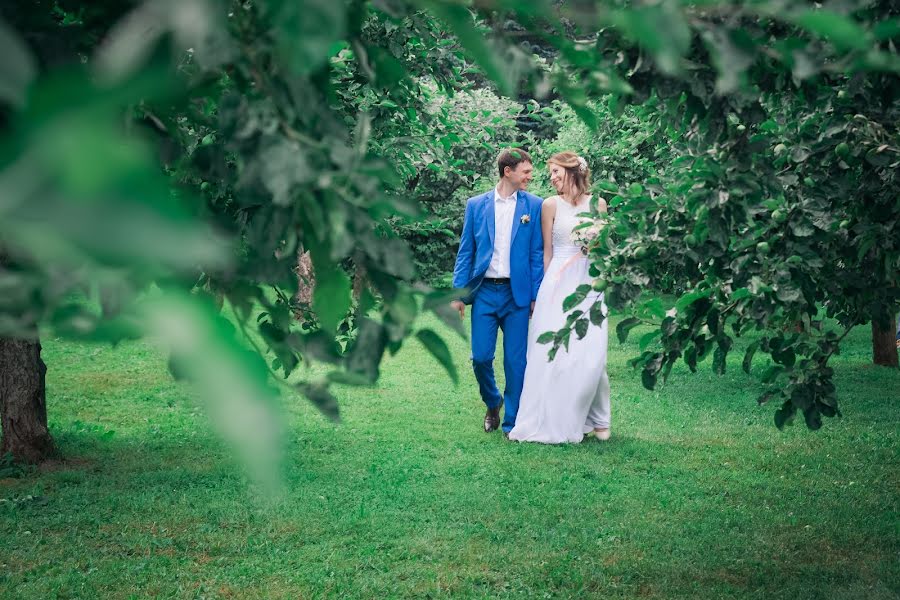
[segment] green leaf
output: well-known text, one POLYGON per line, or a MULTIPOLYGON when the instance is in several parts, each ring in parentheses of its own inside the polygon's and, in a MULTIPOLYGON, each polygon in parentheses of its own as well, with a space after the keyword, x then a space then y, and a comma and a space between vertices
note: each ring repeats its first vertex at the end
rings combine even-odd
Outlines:
POLYGON ((339 422, 340 418, 337 400, 328 388, 327 383, 308 383, 297 386, 297 389, 312 402, 314 406, 320 410, 326 417, 335 422, 339 422))
MULTIPOLYGON (((367 49, 373 65, 376 77, 375 82, 379 87, 388 88, 393 88, 407 77, 407 72, 402 62, 385 50, 377 46, 369 45, 367 49)), ((386 105, 390 100, 382 100, 382 104, 386 105)), ((396 109, 396 103, 392 103, 396 109)))
POLYGON ((590 324, 588 319, 583 318, 575 321, 575 331, 578 339, 583 339, 587 333, 590 324))
POLYGON ((661 298, 654 298, 642 304, 641 310, 657 318, 662 318, 666 316, 666 308, 661 298))
POLYGON ((570 95, 568 96, 563 96, 577 116, 592 130, 597 130, 599 123, 598 115, 588 105, 581 104, 570 95))
POLYGON ((746 298, 752 296, 752 294, 748 288, 744 287, 745 288, 740 288, 731 293, 731 300, 734 301, 746 298))
POLYGON ((867 162, 876 167, 884 167, 892 162, 893 158, 890 154, 879 150, 879 148, 872 148, 865 155, 867 162))
POLYGON ((697 367, 698 355, 696 346, 690 345, 685 351, 684 356, 684 360, 687 365, 692 373, 697 373, 697 367))
POLYGON ((822 425, 821 413, 817 406, 813 405, 805 410, 803 412, 806 425, 809 429, 814 431, 820 429, 822 425))
POLYGON ((658 329, 647 333, 641 336, 639 343, 639 349, 642 351, 646 350, 646 349, 654 339, 658 338, 661 334, 661 330, 658 329))
POLYGON ((641 324, 641 320, 635 317, 630 317, 620 321, 616 328, 617 337, 620 343, 625 343, 629 334, 630 330, 641 324))
POLYGON ((657 374, 646 368, 642 370, 641 378, 642 380, 642 384, 647 390, 654 391, 657 380, 657 374))
POLYGON ((726 365, 727 351, 722 346, 718 346, 714 352, 712 368, 715 373, 722 376, 726 370, 726 365))
POLYGON ((550 361, 554 360, 560 346, 556 345, 554 345, 548 352, 548 361, 550 361))
POLYGON ((466 7, 460 4, 438 2, 430 5, 431 10, 439 17, 445 21, 468 53, 483 70, 487 76, 497 84, 503 94, 508 96, 513 94, 513 82, 511 78, 511 70, 505 67, 497 53, 488 43, 484 32, 477 27, 472 12, 466 7))
POLYGON ((778 291, 774 294, 783 302, 795 302, 801 298, 800 290, 787 283, 778 284, 778 291))
POLYGON ((597 326, 601 326, 606 318, 603 308, 603 303, 600 301, 596 301, 591 307, 589 311, 589 315, 590 321, 593 325, 597 326))
POLYGON ((900 17, 894 17, 877 22, 872 30, 876 39, 881 40, 885 40, 894 38, 900 35, 900 17))
POLYGON ((681 71, 681 59, 687 52, 690 46, 692 34, 689 26, 677 3, 665 3, 660 5, 646 5, 623 10, 613 14, 613 20, 616 25, 653 55, 661 71, 666 74, 673 75, 681 71))
POLYGON ((601 181, 596 183, 595 182, 595 186, 601 190, 612 193, 619 193, 619 186, 613 182, 607 181, 601 181))
POLYGON ((467 335, 461 319, 458 312, 450 304, 450 302, 459 298, 459 294, 449 291, 437 291, 429 293, 425 298, 424 308, 431 311, 440 318, 443 322, 460 335, 463 339, 467 339, 467 335))
POLYGON ((796 355, 793 349, 789 348, 784 348, 777 351, 772 351, 771 355, 773 359, 776 362, 783 365, 788 368, 792 368, 796 360, 796 355))
POLYGON ((448 374, 455 384, 459 384, 458 374, 450 351, 446 344, 440 336, 431 329, 424 329, 417 332, 416 336, 425 347, 442 365, 446 370, 448 374))
POLYGON ((568 351, 569 344, 572 330, 569 328, 563 328, 558 332, 560 337, 560 342, 564 348, 568 351))
POLYGON ((0 56, 4 57, 0 63, 0 101, 5 102, 17 107, 23 106, 25 102, 27 89, 37 73, 35 62, 23 41, 19 37, 6 23, 0 20, 0 56))
POLYGON ((792 148, 791 153, 791 159, 796 163, 801 163, 807 160, 811 154, 811 150, 807 147, 801 145, 797 145, 792 148))
POLYGON ((281 450, 281 426, 283 419, 276 409, 276 391, 268 383, 269 372, 265 361, 258 353, 249 351, 235 338, 233 325, 215 311, 212 305, 183 293, 167 292, 164 296, 148 300, 144 307, 146 314, 146 330, 169 347, 181 373, 197 387, 212 421, 223 437, 234 445, 249 472, 263 483, 276 485, 279 477, 277 468, 281 450))
POLYGON ((674 307, 680 312, 684 311, 688 306, 701 299, 708 298, 711 292, 707 291, 695 291, 687 294, 679 298, 674 307))
POLYGON ((575 322, 577 320, 585 313, 581 310, 575 310, 566 316, 566 327, 572 326, 575 322))
POLYGON ((343 385, 356 386, 364 386, 371 385, 372 381, 365 375, 348 371, 332 371, 327 374, 327 380, 332 383, 343 385))
POLYGON ((360 317, 355 339, 346 357, 346 369, 354 375, 362 378, 369 383, 374 383, 379 374, 379 366, 386 348, 387 336, 383 326, 369 317, 360 317))
POLYGON ((736 33, 723 28, 711 28, 703 33, 703 38, 710 50, 710 54, 718 73, 716 84, 716 91, 723 95, 731 93, 739 87, 745 78, 744 72, 753 64, 755 58, 751 42, 746 44, 747 40, 739 40, 745 43, 739 43, 735 38, 736 33))
POLYGON ((159 47, 161 39, 168 35, 182 50, 192 48, 192 62, 204 69, 212 69, 233 57, 233 46, 225 31, 225 25, 222 21, 223 12, 211 2, 190 2, 181 9, 189 12, 189 18, 185 13, 172 9, 162 9, 157 5, 146 3, 132 3, 136 8, 104 34, 104 39, 95 56, 89 63, 93 65, 101 77, 108 80, 120 80, 135 73, 152 60, 152 53, 159 47))
POLYGON ((759 347, 759 341, 753 341, 748 347, 745 353, 742 364, 743 371, 749 375, 751 371, 752 361, 754 356, 759 347))
POLYGON ((660 330, 661 334, 667 337, 674 335, 678 328, 677 319, 673 316, 666 316, 662 321, 660 326, 660 330))
POLYGON ((765 371, 761 377, 761 381, 764 383, 769 384, 775 381, 780 374, 784 371, 784 367, 780 365, 772 365, 765 371))
POLYGON ((329 0, 307 0, 301 3, 282 0, 268 0, 274 9, 275 14, 272 22, 278 25, 276 30, 281 54, 294 71, 301 74, 313 73, 327 61, 336 43, 345 38, 347 11, 342 3, 329 0))
MULTIPOLYGON (((305 151, 299 143, 282 138, 276 138, 259 153, 259 175, 261 183, 271 193, 274 204, 278 206, 291 206, 295 200, 295 192, 298 187, 306 184, 319 174, 312 169, 307 160, 305 151)), ((306 202, 315 202, 315 199, 307 199, 306 202)))
POLYGON ((866 31, 852 20, 836 13, 826 10, 808 10, 795 15, 792 20, 801 27, 814 34, 829 39, 839 50, 858 50, 865 49, 869 44, 866 31))
POLYGON ((344 318, 350 306, 351 298, 350 294, 351 284, 349 277, 341 268, 333 265, 315 265, 316 283, 313 295, 313 308, 323 329, 330 333, 336 331, 339 324, 344 318))
POLYGON ((553 341, 557 332, 552 331, 548 331, 541 334, 537 339, 537 344, 547 344, 553 341))
POLYGON ((785 425, 790 425, 796 412, 796 407, 787 399, 780 409, 775 412, 774 418, 775 426, 782 431, 785 425))
POLYGON ((563 306, 563 310, 566 311, 572 310, 584 300, 592 288, 588 285, 583 284, 578 286, 575 292, 564 299, 563 306))
POLYGON ((400 279, 412 279, 415 275, 415 268, 411 253, 407 244, 400 239, 392 238, 385 240, 379 240, 377 244, 366 248, 367 252, 384 271, 400 279))

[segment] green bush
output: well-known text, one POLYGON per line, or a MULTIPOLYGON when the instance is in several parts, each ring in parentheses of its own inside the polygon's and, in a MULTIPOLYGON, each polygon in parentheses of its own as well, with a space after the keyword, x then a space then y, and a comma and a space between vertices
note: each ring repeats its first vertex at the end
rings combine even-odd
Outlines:
POLYGON ((534 119, 533 105, 528 107, 508 99, 499 97, 489 89, 475 89, 449 95, 438 91, 435 85, 426 85, 422 87, 432 92, 432 99, 427 107, 429 126, 423 134, 438 142, 433 151, 424 153, 414 163, 414 172, 408 183, 409 192, 424 209, 424 218, 412 221, 393 220, 394 229, 411 245, 418 272, 425 281, 437 287, 449 287, 467 198, 491 189, 496 183, 496 157, 500 148, 528 141, 517 129, 517 121, 534 119))

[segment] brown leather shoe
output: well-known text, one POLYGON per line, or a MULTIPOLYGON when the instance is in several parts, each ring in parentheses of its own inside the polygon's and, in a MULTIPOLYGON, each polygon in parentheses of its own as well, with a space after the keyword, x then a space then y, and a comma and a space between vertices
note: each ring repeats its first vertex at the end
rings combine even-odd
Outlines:
POLYGON ((485 416, 484 423, 484 432, 489 433, 499 428, 500 424, 500 418, 499 414, 500 410, 500 405, 494 409, 488 409, 485 416))

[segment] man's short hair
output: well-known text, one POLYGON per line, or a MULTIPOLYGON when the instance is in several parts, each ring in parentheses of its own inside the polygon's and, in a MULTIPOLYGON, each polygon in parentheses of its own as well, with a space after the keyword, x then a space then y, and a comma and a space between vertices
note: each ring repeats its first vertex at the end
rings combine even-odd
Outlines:
POLYGON ((520 163, 525 162, 532 163, 532 160, 529 154, 524 150, 517 148, 506 148, 501 151, 497 159, 498 171, 500 177, 504 176, 505 167, 509 167, 514 170, 515 170, 520 163))

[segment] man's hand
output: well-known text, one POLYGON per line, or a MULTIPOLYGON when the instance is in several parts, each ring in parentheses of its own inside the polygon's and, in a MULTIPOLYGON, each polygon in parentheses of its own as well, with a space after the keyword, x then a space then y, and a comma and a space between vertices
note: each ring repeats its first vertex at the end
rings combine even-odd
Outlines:
POLYGON ((458 311, 462 320, 465 316, 465 305, 462 301, 458 300, 453 300, 450 304, 453 309, 458 311))
POLYGON ((530 312, 529 317, 531 318, 533 315, 534 310, 535 306, 535 301, 532 301, 530 307, 530 312))

